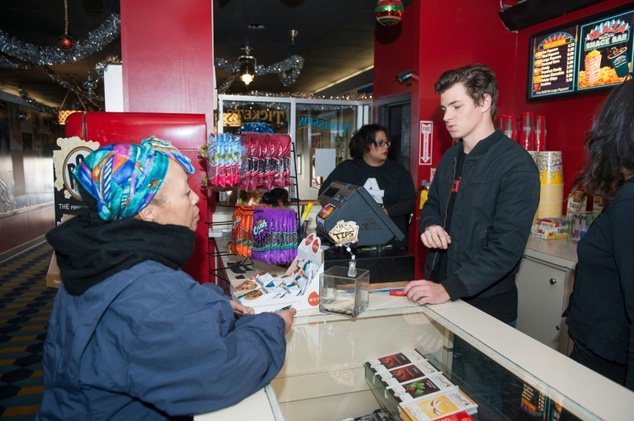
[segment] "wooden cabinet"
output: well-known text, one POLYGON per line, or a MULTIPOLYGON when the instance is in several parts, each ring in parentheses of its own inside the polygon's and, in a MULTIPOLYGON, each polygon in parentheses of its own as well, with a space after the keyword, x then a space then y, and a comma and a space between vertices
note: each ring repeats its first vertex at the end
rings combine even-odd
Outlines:
POLYGON ((576 265, 576 246, 559 240, 553 241, 531 239, 524 254, 516 281, 518 289, 518 310, 517 329, 544 344, 567 355, 571 350, 571 342, 567 334, 567 326, 562 314, 567 307, 574 280, 574 269, 576 265))

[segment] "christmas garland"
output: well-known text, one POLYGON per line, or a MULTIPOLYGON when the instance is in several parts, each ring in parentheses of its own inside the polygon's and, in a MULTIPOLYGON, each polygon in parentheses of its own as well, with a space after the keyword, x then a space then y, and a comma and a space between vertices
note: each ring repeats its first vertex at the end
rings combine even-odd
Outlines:
POLYGON ((101 50, 120 35, 120 18, 118 14, 113 14, 93 31, 88 34, 85 40, 77 41, 73 49, 69 51, 58 47, 44 47, 21 41, 12 37, 0 29, 0 54, 0 68, 26 69, 33 65, 53 65, 71 63, 91 55, 101 50))

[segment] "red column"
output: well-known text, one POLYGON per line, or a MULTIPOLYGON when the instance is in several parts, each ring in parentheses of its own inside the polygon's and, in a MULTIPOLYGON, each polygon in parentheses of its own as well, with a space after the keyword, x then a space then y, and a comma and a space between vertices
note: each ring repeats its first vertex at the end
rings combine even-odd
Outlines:
MULTIPOLYGON (((186 0, 180 1, 158 0, 121 0, 121 35, 124 106, 125 112, 204 114, 206 118, 207 134, 213 129, 213 82, 214 78, 213 55, 213 35, 212 2, 208 0, 186 0)), ((200 190, 200 179, 206 174, 197 159, 197 149, 205 143, 206 137, 193 136, 190 140, 180 140, 176 146, 191 158, 199 172, 190 178, 190 185, 200 196, 201 220, 198 229, 194 255, 184 269, 201 282, 210 281, 209 270, 214 264, 208 253, 210 247, 207 234, 208 225, 203 222, 212 220, 212 202, 209 198, 206 190, 200 190)))

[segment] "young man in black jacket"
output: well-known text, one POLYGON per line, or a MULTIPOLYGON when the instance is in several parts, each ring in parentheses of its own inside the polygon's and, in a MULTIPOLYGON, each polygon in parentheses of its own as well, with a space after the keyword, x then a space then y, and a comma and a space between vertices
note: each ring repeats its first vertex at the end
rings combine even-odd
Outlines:
POLYGON ((421 240, 430 250, 427 256, 423 280, 412 281, 404 288, 409 299, 422 305, 435 304, 461 299, 500 320, 514 326, 517 318, 517 290, 515 278, 539 201, 540 187, 539 172, 531 156, 520 145, 504 135, 494 124, 498 87, 493 71, 487 66, 476 64, 444 72, 434 86, 439 94, 443 118, 450 136, 459 141, 447 150, 438 166, 425 204, 420 217, 421 240))
POLYGON ((482 65, 472 65, 445 72, 436 84, 434 89, 440 94, 445 123, 451 137, 460 140, 445 153, 438 166, 425 204, 420 217, 421 241, 431 250, 426 259, 424 280, 410 282, 405 289, 410 299, 420 304, 435 304, 453 300, 462 299, 506 323, 513 323, 517 317, 517 292, 515 278, 539 201, 540 184, 538 170, 531 156, 522 147, 495 128, 493 121, 498 93, 497 84, 492 70, 482 65))

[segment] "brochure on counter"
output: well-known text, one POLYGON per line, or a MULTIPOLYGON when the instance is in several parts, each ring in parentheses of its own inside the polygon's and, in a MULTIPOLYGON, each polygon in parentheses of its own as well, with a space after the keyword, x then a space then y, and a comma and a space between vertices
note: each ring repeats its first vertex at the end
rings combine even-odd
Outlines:
POLYGON ((235 279, 230 281, 232 297, 247 306, 254 308, 256 313, 277 311, 291 306, 297 310, 311 309, 319 306, 319 279, 324 270, 324 264, 323 253, 321 249, 321 240, 315 234, 311 234, 299 243, 297 256, 288 269, 283 275, 260 272, 246 279, 235 279))

